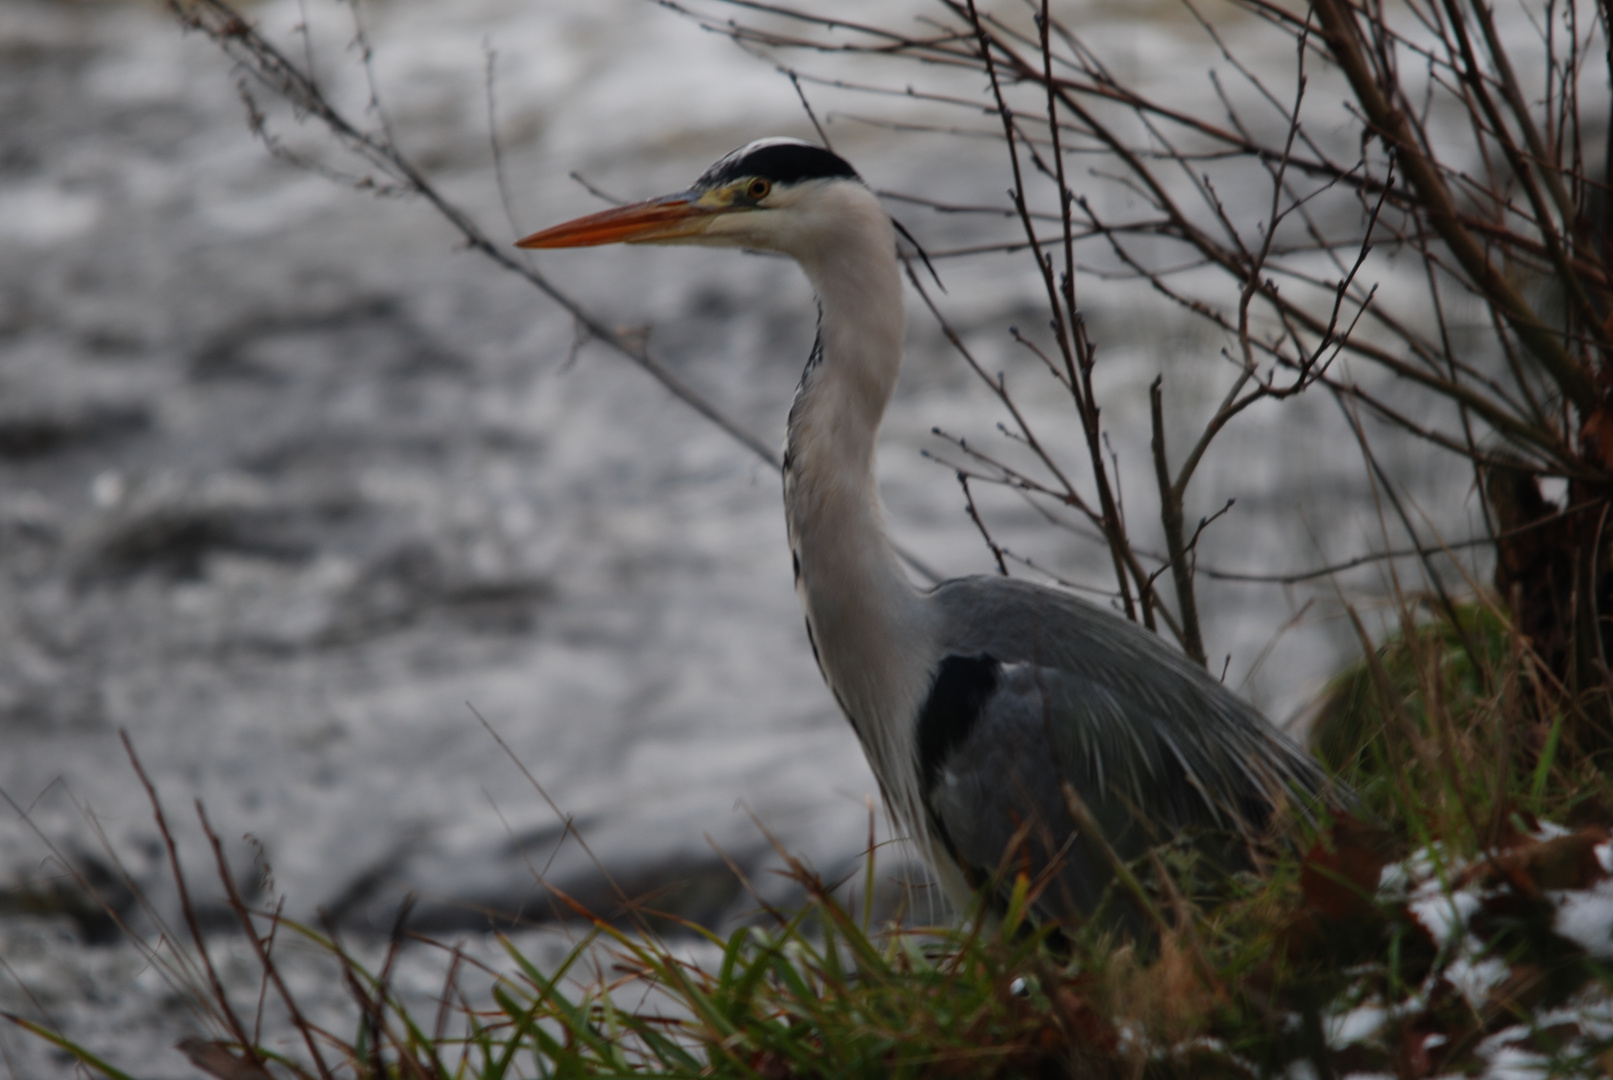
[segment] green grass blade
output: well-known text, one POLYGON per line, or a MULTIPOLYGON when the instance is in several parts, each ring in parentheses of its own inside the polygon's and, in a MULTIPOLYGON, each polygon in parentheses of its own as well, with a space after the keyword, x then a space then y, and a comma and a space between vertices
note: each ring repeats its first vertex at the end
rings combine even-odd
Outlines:
POLYGON ((23 1029, 61 1049, 80 1063, 101 1073, 112 1080, 134 1080, 134 1078, 116 1068, 53 1030, 10 1013, 0 1013, 0 1015, 23 1029))
POLYGON ((1530 805, 1537 814, 1542 810, 1546 785, 1555 760, 1566 717, 1566 710, 1558 710, 1551 727, 1532 776, 1530 790, 1530 805))

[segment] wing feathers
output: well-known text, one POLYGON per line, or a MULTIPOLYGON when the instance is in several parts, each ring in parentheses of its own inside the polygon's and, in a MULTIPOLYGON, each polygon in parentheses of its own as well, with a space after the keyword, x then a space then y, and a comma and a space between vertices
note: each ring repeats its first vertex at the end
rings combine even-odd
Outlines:
POLYGON ((1005 859, 1037 874, 1063 852, 1056 893, 1085 913, 1099 902, 1111 876, 1107 863, 1083 842, 1070 843, 1075 827, 1064 804, 1061 785, 1068 782, 1082 795, 1115 851, 1127 859, 1179 834, 1201 834, 1256 836, 1282 799, 1321 792, 1324 778, 1307 755, 1215 680, 1141 628, 1068 596, 1004 578, 945 582, 934 594, 953 626, 930 693, 917 721, 916 745, 929 824, 967 876, 1007 869, 1005 859), (1024 851, 1010 852, 1018 836, 1024 851))

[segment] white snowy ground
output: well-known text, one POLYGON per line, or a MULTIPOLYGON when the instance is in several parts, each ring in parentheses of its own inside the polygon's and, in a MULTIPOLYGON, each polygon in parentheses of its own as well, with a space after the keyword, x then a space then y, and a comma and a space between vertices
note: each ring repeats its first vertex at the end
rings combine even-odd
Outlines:
MULTIPOLYGON (((1598 1074, 1607 1067, 1606 1057, 1595 1052, 1613 1037, 1613 1006, 1604 983, 1595 982, 1562 1000, 1520 1007, 1510 1000, 1540 972, 1538 956, 1517 949, 1522 921, 1516 916, 1518 896, 1532 892, 1527 870, 1508 881, 1478 861, 1463 863, 1433 847, 1384 868, 1377 899, 1387 906, 1403 905, 1438 950, 1434 965, 1421 982, 1395 1001, 1372 995, 1336 1003, 1325 1021, 1328 1048, 1335 1053, 1375 1054, 1414 1069, 1410 1057, 1436 1062, 1458 1035, 1432 1019, 1438 1011, 1450 1015, 1453 998, 1473 1017, 1492 1017, 1487 1029, 1472 1037, 1471 1058, 1451 1062, 1448 1069, 1495 1080, 1530 1080, 1549 1076, 1598 1074), (1520 966, 1533 965, 1520 979, 1520 966)), ((1578 871, 1570 887, 1547 888, 1538 896, 1540 927, 1598 964, 1613 957, 1613 842, 1606 834, 1574 836, 1559 826, 1545 825, 1536 837, 1522 839, 1510 858, 1535 845, 1599 841, 1589 848, 1595 863, 1578 871)), ((1304 1080, 1315 1071, 1306 1063, 1290 1071, 1294 1080, 1304 1080)), ((1352 1072, 1356 1080, 1383 1074, 1352 1072)), ((1504 862, 1508 851, 1491 853, 1504 862)))

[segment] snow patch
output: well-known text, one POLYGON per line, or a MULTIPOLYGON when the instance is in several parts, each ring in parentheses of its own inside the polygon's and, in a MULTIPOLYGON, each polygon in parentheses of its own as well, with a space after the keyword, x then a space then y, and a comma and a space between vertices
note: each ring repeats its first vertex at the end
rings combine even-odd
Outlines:
MULTIPOLYGON (((1590 889, 1553 894, 1558 900, 1558 908, 1553 923, 1553 931, 1558 935, 1576 943, 1592 956, 1602 959, 1613 958, 1613 878, 1599 882, 1590 889)), ((1600 845, 1597 849, 1599 856, 1609 845, 1600 845)))
POLYGON ((1438 882, 1430 882, 1418 891, 1419 895, 1407 904, 1416 919, 1429 932, 1437 948, 1444 949, 1460 931, 1464 929, 1468 921, 1481 905, 1480 897, 1465 891, 1447 895, 1438 882))

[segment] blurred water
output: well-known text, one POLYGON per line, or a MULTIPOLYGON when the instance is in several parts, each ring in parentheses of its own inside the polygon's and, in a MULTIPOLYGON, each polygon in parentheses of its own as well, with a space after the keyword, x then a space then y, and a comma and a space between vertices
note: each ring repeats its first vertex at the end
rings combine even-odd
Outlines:
MULTIPOLYGON (((31 814, 0 820, 0 876, 41 893, 57 874, 36 829, 84 867, 104 862, 91 820, 162 911, 172 900, 150 816, 116 733, 125 729, 178 820, 192 869, 207 865, 186 807, 202 799, 249 888, 262 886, 257 844, 293 914, 323 909, 352 930, 384 928, 405 890, 419 891, 423 927, 453 933, 485 926, 485 910, 546 912, 533 870, 588 899, 610 902, 590 862, 477 717, 485 719, 630 890, 670 887, 666 906, 714 923, 750 908, 714 846, 779 895, 762 826, 827 874, 847 869, 865 844, 873 784, 853 737, 818 679, 795 606, 774 474, 603 347, 577 345, 571 320, 522 284, 470 255, 422 204, 364 197, 270 157, 247 133, 230 66, 199 36, 183 37, 154 7, 9 2, 0 13, 0 787, 31 814)), ((678 189, 716 155, 763 133, 811 134, 792 87, 764 61, 638 0, 394 2, 370 10, 376 74, 401 144, 498 236, 511 236, 599 206, 569 171, 626 198, 678 189), (497 49, 497 111, 517 221, 504 220, 487 146, 486 46, 497 49)), ((765 438, 774 440, 813 332, 810 290, 786 262, 691 250, 608 249, 546 257, 541 267, 608 320, 647 329, 655 352, 765 438)), ((1207 457, 1194 515, 1239 500, 1205 545, 1206 562, 1271 570, 1359 552, 1378 537, 1360 465, 1327 401, 1252 410, 1207 457)), ((880 460, 893 532, 947 574, 990 570, 950 473, 921 457, 932 427, 988 438, 999 413, 926 319, 912 315, 908 362, 880 460)), ((1149 515, 1146 384, 1163 370, 1174 420, 1198 423, 1227 378, 1219 339, 1126 286, 1092 281, 1083 294, 1101 355, 1100 388, 1137 523, 1149 515)), ((1210 654, 1229 658, 1229 680, 1280 720, 1299 709, 1351 648, 1325 583, 1312 590, 1204 584, 1210 654)), ((60 924, 14 921, 1 943, 30 942, 29 984, 101 1046, 166 1046, 192 1022, 128 953, 86 947, 60 924)), ((1072 418, 1052 383, 1014 352, 1005 327, 1036 316, 1039 283, 1020 259, 944 263, 948 311, 990 368, 1008 368, 1020 402, 1078 467, 1072 418)), ((1001 201, 1007 167, 985 148, 862 124, 840 110, 835 144, 876 187, 975 201, 1001 201)), ((1211 56, 1181 25, 1132 22, 1126 6, 1091 6, 1089 27, 1123 69, 1154 80, 1200 77, 1211 56)), ((1103 552, 990 492, 982 497, 998 537, 1056 571, 1105 587, 1103 552)), ((345 9, 309 1, 314 66, 334 97, 362 115, 367 90, 349 49, 345 9)), ((1436 462, 1414 480, 1430 518, 1452 537, 1466 529, 1465 476, 1436 462)), ((927 245, 969 238, 980 226, 892 204, 927 245)), ((285 35, 305 14, 289 0, 254 9, 263 24, 285 35)), ((0 1033, 20 1075, 37 1075, 37 1046, 0 1033)), ((318 137, 275 118, 290 150, 317 154, 318 137)), ((880 6, 891 21, 923 8, 916 2, 880 6)), ((183 1074, 172 1054, 143 1075, 183 1074)), ((0 1003, 28 1007, 3 977, 0 1003)))

